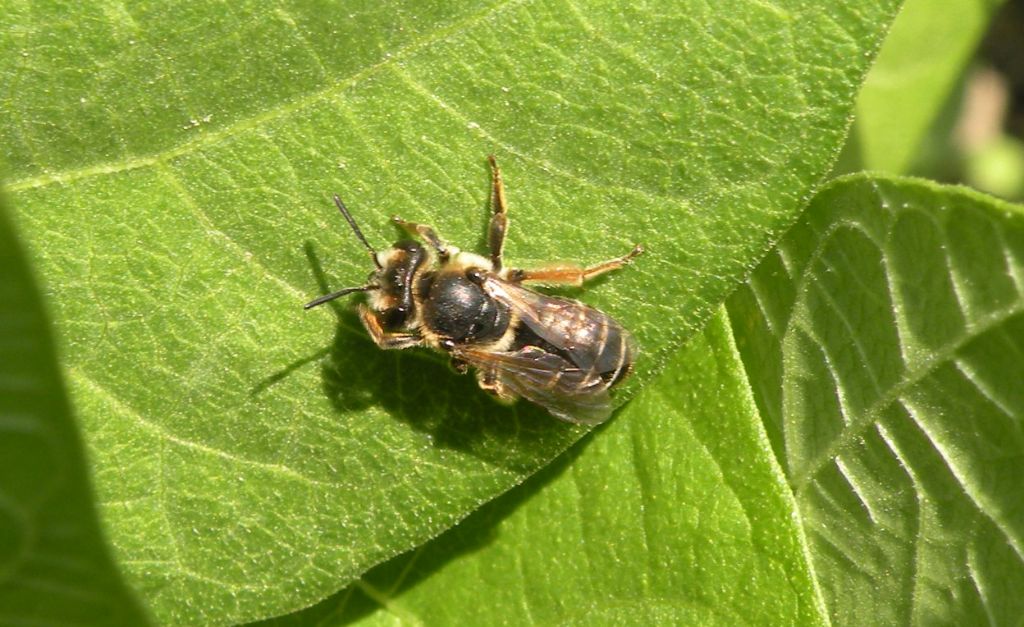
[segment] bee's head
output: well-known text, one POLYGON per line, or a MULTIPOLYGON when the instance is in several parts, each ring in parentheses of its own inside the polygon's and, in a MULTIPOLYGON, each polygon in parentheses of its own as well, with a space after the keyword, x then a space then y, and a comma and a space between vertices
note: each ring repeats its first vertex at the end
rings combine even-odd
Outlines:
POLYGON ((369 274, 366 284, 358 287, 346 288, 318 298, 306 304, 303 308, 308 309, 355 292, 371 292, 369 306, 379 314, 381 325, 386 331, 398 330, 406 324, 414 310, 413 288, 418 273, 428 258, 427 251, 419 243, 408 240, 399 241, 390 250, 378 252, 368 243, 355 221, 339 197, 335 195, 333 200, 357 237, 367 250, 376 269, 369 274))
POLYGON ((389 251, 372 254, 377 269, 369 275, 366 289, 373 291, 369 303, 371 308, 380 313, 380 320, 384 330, 396 330, 403 327, 412 314, 415 306, 413 291, 419 270, 427 259, 427 251, 419 243, 409 240, 398 241, 389 251))

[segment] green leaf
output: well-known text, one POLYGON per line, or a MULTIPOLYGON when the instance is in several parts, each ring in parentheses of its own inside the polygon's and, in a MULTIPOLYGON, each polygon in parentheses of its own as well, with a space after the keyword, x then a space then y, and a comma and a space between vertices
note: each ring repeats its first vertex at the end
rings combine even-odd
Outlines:
POLYGON ((360 619, 373 625, 395 617, 403 624, 621 625, 690 624, 824 624, 825 617, 808 568, 790 494, 763 431, 724 315, 716 317, 613 422, 512 492, 487 505, 440 538, 369 573, 355 587, 305 611, 267 624, 276 625, 342 624, 360 619))
POLYGON ((0 623, 7 625, 50 625, 59 624, 106 625, 145 624, 145 616, 123 584, 99 529, 80 438, 63 388, 50 331, 34 282, 4 208, 0 205, 0 623))
POLYGON ((866 615, 878 624, 1016 624, 1024 613, 1024 485, 1021 481, 1024 452, 1024 210, 971 191, 913 180, 859 177, 843 179, 818 195, 803 219, 729 303, 735 333, 768 432, 796 497, 816 574, 834 624, 862 624, 866 615))
POLYGON ((906 0, 859 94, 856 109, 856 123, 850 140, 859 152, 858 163, 850 168, 878 170, 898 174, 906 173, 929 128, 952 96, 993 15, 1004 0, 906 0))
POLYGON ((327 289, 360 283, 369 268, 365 256, 329 203, 330 193, 341 192, 376 246, 395 236, 385 218, 392 213, 434 225, 451 241, 471 248, 483 240, 488 184, 484 155, 494 151, 504 167, 513 223, 507 250, 511 263, 560 258, 590 262, 617 255, 639 240, 651 253, 586 292, 586 299, 622 320, 637 335, 645 355, 622 399, 653 378, 788 226, 839 149, 857 87, 897 2, 747 2, 712 8, 705 3, 659 1, 639 5, 507 2, 323 5, 155 3, 13 6, 0 12, 5 115, 0 131, 17 216, 44 277, 75 402, 93 461, 102 513, 121 563, 163 622, 237 621, 293 610, 336 590, 374 564, 423 542, 532 473, 583 433, 527 405, 502 409, 435 359, 419 353, 381 353, 367 341, 347 307, 302 314, 299 305, 327 289))
POLYGON ((713 321, 612 423, 517 489, 488 505, 442 537, 371 572, 354 587, 308 610, 268 623, 275 625, 365 623, 448 624, 603 624, 865 624, 1014 624, 1024 610, 1019 592, 1024 584, 1020 473, 1024 456, 1022 379, 1024 346, 1024 211, 976 193, 921 182, 859 176, 836 183, 816 197, 808 213, 728 304, 750 380, 736 363, 728 332, 713 321), (789 465, 789 485, 782 485, 757 414, 770 425, 780 459, 789 465))

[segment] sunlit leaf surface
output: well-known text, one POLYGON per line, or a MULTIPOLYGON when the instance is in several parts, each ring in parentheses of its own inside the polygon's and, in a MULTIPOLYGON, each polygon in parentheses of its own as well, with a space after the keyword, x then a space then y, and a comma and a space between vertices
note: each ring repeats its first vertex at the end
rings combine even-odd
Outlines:
POLYGON ((712 323, 616 420, 568 456, 433 542, 375 569, 348 591, 272 624, 424 623, 599 624, 725 623, 792 624, 1016 624, 1022 612, 1021 488, 1024 355, 1024 211, 975 193, 916 181, 854 177, 832 185, 816 198, 806 216, 728 304, 746 372, 735 365, 727 335, 712 323), (789 466, 788 488, 779 481, 757 413, 764 418, 780 459, 789 466), (756 411, 745 392, 755 390, 756 411))
POLYGON ((610 425, 521 486, 484 507, 445 535, 368 573, 358 584, 317 606, 266 625, 405 624, 615 625, 694 624, 823 624, 825 612, 813 585, 789 492, 764 433, 724 316, 717 316, 610 425))
POLYGON ((391 214, 434 224, 452 242, 471 248, 483 240, 488 180, 484 155, 495 152, 505 169, 513 222, 507 253, 514 264, 559 259, 597 262, 642 241, 650 252, 635 265, 577 294, 614 315, 634 332, 645 352, 622 400, 651 380, 789 225, 841 144, 855 93, 896 5, 895 1, 698 3, 662 1, 637 4, 524 2, 285 4, 153 3, 7 6, 0 13, 2 104, 0 135, 13 204, 54 314, 73 398, 95 468, 101 510, 121 564, 163 622, 237 621, 289 611, 333 592, 379 561, 416 546, 523 479, 583 434, 528 406, 500 408, 442 363, 417 353, 383 354, 366 340, 346 305, 304 314, 298 306, 329 288, 360 283, 369 269, 366 258, 329 203, 330 193, 340 192, 377 246, 396 237, 385 219, 391 214))
POLYGON ((123 583, 100 531, 81 440, 60 376, 50 328, 34 281, 4 207, 0 205, 0 625, 38 625, 73 624, 104 625, 145 624, 146 618, 123 583))

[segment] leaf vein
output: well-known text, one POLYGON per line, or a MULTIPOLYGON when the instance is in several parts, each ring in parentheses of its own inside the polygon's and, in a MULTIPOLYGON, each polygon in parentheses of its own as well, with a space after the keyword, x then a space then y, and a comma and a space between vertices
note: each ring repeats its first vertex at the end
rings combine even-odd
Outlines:
POLYGON ((1024 551, 1021 540, 1017 538, 1005 522, 995 517, 991 512, 991 508, 983 505, 981 496, 975 493, 966 477, 953 460, 953 456, 944 447, 937 434, 928 428, 927 423, 919 417, 919 412, 908 399, 901 399, 901 403, 917 428, 923 433, 963 492, 978 512, 995 526, 1005 538, 1020 560, 1024 563, 1024 551))
POLYGON ((877 518, 872 508, 869 503, 864 491, 859 486, 857 482, 853 479, 852 474, 842 459, 836 459, 836 466, 840 475, 849 486, 851 491, 861 503, 870 521, 873 525, 877 525, 877 518))
POLYGON ((913 557, 907 579, 910 588, 909 595, 911 607, 908 615, 912 618, 911 623, 919 624, 921 620, 913 620, 920 604, 919 595, 919 577, 922 559, 921 552, 924 541, 923 518, 923 489, 912 467, 906 457, 901 453, 895 440, 883 425, 877 423, 876 430, 914 486, 914 492, 916 507, 914 513, 915 532, 913 557))
MULTIPOLYGON (((970 340, 1003 323, 1010 318, 1024 311, 1024 299, 1009 306, 979 317, 971 328, 933 353, 916 368, 905 372, 904 380, 894 385, 859 416, 852 416, 846 427, 834 441, 826 447, 806 467, 806 471, 795 477, 794 490, 798 492, 827 464, 830 459, 856 439, 870 424, 874 423, 880 410, 890 405, 907 390, 929 375, 943 364, 952 361, 953 356, 970 340)), ((872 241, 876 241, 860 224, 847 220, 838 220, 819 234, 819 241, 804 263, 804 270, 796 286, 796 293, 806 293, 807 287, 815 273, 810 270, 820 260, 832 239, 841 228, 853 228, 863 233, 872 241)))
POLYGON ((104 386, 75 367, 69 367, 69 375, 89 389, 105 398, 124 415, 133 419, 141 426, 158 435, 163 441, 194 450, 238 464, 258 468, 294 479, 307 484, 335 486, 340 484, 322 481, 308 477, 284 465, 248 459, 208 445, 179 437, 166 430, 166 428, 146 418, 104 386))
POLYGON ((1014 306, 1000 310, 983 318, 974 329, 972 333, 966 333, 943 347, 916 369, 909 371, 903 381, 890 388, 888 392, 881 396, 859 417, 855 417, 835 440, 819 454, 796 484, 798 490, 807 484, 831 458, 851 443, 869 426, 874 423, 881 410, 887 407, 898 399, 908 390, 935 371, 942 365, 953 361, 953 356, 967 343, 975 337, 1001 324, 1010 318, 1024 312, 1024 303, 1019 303, 1014 306))
MULTIPOLYGON (((1017 414, 1003 400, 999 398, 995 391, 985 384, 982 376, 978 373, 964 359, 957 359, 952 362, 965 380, 969 382, 982 396, 1006 416, 1012 419, 1017 414)), ((1020 425, 1015 420, 1014 424, 1018 429, 1018 434, 1020 425)))
POLYGON ((988 598, 983 589, 983 586, 975 563, 976 559, 975 552, 968 547, 966 565, 968 576, 978 596, 981 605, 984 610, 989 625, 997 625, 999 624, 994 615, 988 598))
POLYGON ((396 617, 401 623, 420 626, 425 624, 416 616, 395 603, 393 599, 363 579, 358 579, 353 583, 371 599, 379 604, 381 608, 396 617))
POLYGON ((59 172, 51 172, 9 181, 6 188, 14 192, 74 181, 95 176, 118 173, 157 165, 221 143, 259 126, 294 113, 331 98, 383 70, 437 43, 470 30, 476 25, 514 7, 524 4, 529 0, 508 0, 487 8, 410 43, 389 56, 354 73, 319 91, 285 102, 270 109, 220 129, 199 135, 161 152, 149 155, 132 157, 59 172))
POLYGON ((470 120, 450 104, 443 100, 419 82, 401 66, 397 65, 392 68, 393 73, 407 83, 410 88, 432 102, 462 124, 472 127, 483 137, 503 150, 544 171, 554 174, 583 186, 599 191, 611 191, 634 196, 650 202, 668 202, 678 206, 687 204, 677 197, 657 195, 638 188, 632 188, 596 182, 569 172, 544 159, 527 153, 502 141, 477 123, 470 120))
POLYGON ((266 278, 294 296, 300 301, 308 296, 296 287, 287 282, 273 273, 259 261, 258 255, 249 252, 227 233, 216 226, 212 221, 209 216, 195 200, 182 182, 173 171, 161 164, 156 166, 157 170, 168 183, 172 187, 177 191, 183 200, 206 230, 208 234, 216 234, 232 248, 237 254, 239 259, 245 259, 266 278))

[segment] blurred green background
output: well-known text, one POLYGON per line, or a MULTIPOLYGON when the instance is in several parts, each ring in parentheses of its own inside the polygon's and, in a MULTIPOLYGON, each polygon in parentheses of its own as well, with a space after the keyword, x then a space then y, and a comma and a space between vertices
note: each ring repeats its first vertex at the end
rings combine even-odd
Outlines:
POLYGON ((836 175, 865 170, 912 175, 948 183, 960 183, 1013 201, 1024 199, 1024 5, 1024 0, 992 1, 907 0, 860 95, 857 112, 847 145, 835 169, 836 175), (921 49, 930 49, 933 53, 922 56, 921 49))

